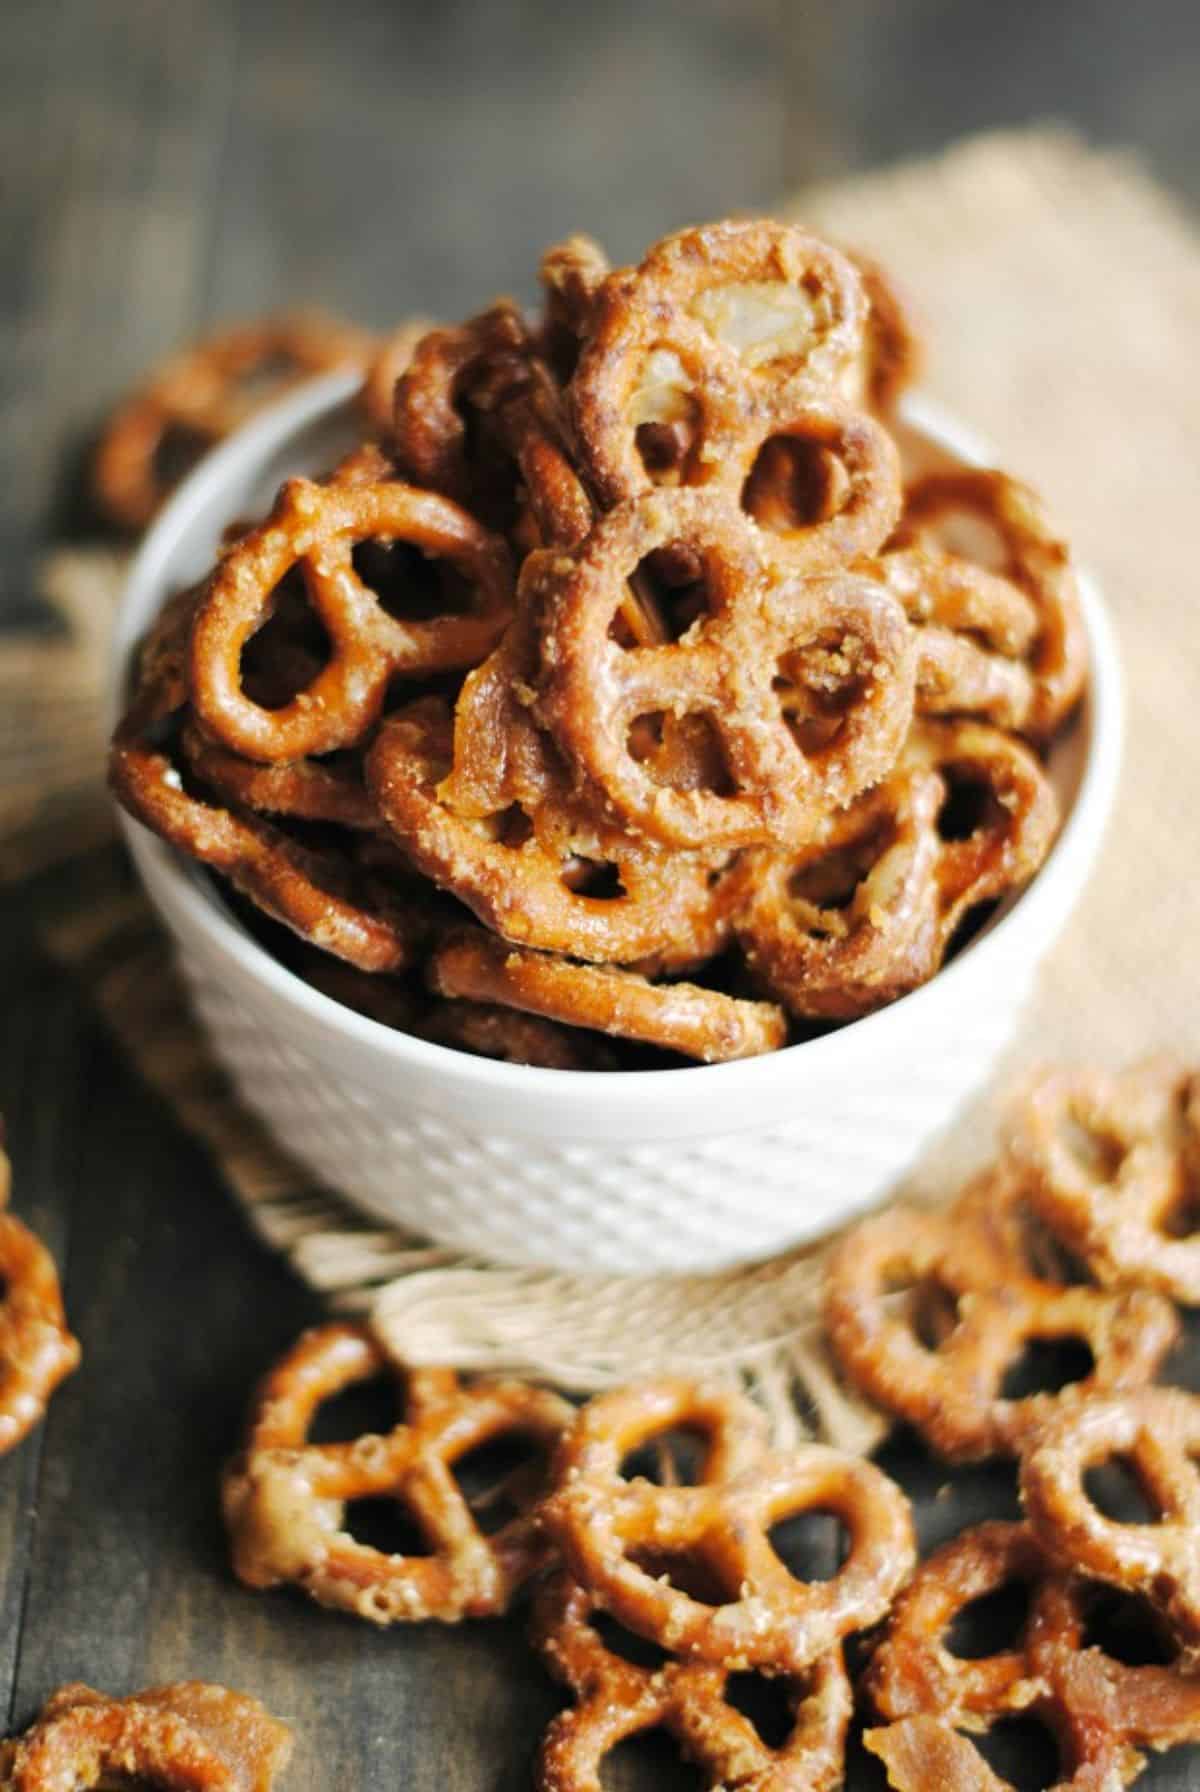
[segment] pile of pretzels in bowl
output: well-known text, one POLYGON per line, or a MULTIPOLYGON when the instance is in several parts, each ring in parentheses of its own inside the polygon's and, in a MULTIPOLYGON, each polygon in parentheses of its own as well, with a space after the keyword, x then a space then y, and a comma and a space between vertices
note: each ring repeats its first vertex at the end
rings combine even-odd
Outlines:
POLYGON ((879 268, 790 226, 752 219, 667 236, 634 268, 612 268, 588 238, 572 238, 543 256, 540 317, 502 300, 459 327, 405 326, 379 350, 363 391, 364 440, 323 478, 288 478, 263 521, 231 520, 217 565, 165 606, 144 643, 111 754, 111 786, 130 814, 224 879, 274 952, 325 994, 406 1032, 483 1055, 556 1068, 629 1068, 752 1057, 870 1012, 926 982, 994 905, 1034 876, 1054 841, 1059 812, 1042 759, 1084 691, 1088 652, 1070 558, 1029 489, 999 472, 949 467, 904 479, 895 406, 921 361, 908 307, 879 268))

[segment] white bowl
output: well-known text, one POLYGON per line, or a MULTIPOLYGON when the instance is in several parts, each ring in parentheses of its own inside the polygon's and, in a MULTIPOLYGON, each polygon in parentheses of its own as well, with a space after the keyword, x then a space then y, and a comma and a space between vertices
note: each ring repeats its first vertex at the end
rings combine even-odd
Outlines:
MULTIPOLYGON (((581 1271, 640 1272, 711 1270, 763 1257, 832 1229, 883 1195, 988 1073, 1013 1033, 1040 959, 1063 927, 1090 873, 1113 800, 1120 755, 1122 702, 1113 637, 1095 586, 1082 580, 1092 664, 1090 691, 1081 716, 1050 760, 1067 819, 1040 875, 932 981, 889 1007, 819 1039, 751 1060, 682 1069, 607 1073, 540 1070, 475 1057, 387 1029, 318 993, 276 962, 234 920, 208 876, 125 816, 124 831, 147 890, 176 939, 183 971, 214 1050, 246 1103, 315 1179, 381 1220, 484 1259, 581 1271)), ((338 374, 310 384, 251 422, 195 470, 150 530, 131 570, 117 625, 112 685, 114 712, 129 653, 168 593, 200 575, 227 520, 266 503, 284 475, 326 467, 352 439, 351 378, 338 374)), ((982 459, 975 439, 923 402, 911 403, 906 421, 935 454, 982 459)))

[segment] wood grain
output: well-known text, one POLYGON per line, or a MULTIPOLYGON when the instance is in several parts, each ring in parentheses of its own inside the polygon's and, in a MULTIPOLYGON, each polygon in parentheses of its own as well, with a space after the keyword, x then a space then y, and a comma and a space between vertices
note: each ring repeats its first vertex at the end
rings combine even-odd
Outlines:
MULTIPOLYGON (((528 295, 540 246, 584 226, 623 256, 682 221, 758 204, 807 178, 932 145, 956 130, 1051 113, 1142 145, 1184 192, 1200 194, 1195 94, 1200 33, 1190 0, 1161 0, 1139 9, 1103 0, 1012 13, 987 2, 676 0, 561 9, 544 0, 448 0, 436 7, 381 0, 211 0, 192 6, 133 0, 7 0, 0 63, 0 392, 0 616, 35 626, 28 569, 47 537, 86 526, 78 490, 79 450, 105 405, 149 360, 208 318, 312 300, 379 324, 416 309, 459 315, 502 288, 528 295)), ((298 1727, 291 1792, 341 1787, 522 1789, 540 1730, 559 1698, 526 1653, 518 1622, 381 1635, 287 1595, 249 1595, 229 1579, 216 1510, 215 1479, 255 1375, 314 1312, 313 1301, 249 1237, 207 1162, 137 1082, 34 943, 38 886, 0 896, 5 1025, 0 1040, 0 1106, 8 1113, 18 1209, 58 1252, 86 1366, 57 1396, 46 1425, 0 1466, 0 1692, 12 1721, 23 1723, 54 1684, 77 1675, 120 1691, 175 1674, 207 1675, 252 1689, 298 1727)), ((1011 1474, 992 1469, 961 1477, 947 1498, 939 1468, 902 1444, 888 1458, 917 1497, 926 1542, 1012 1503, 1011 1474)), ((1142 1783, 1162 1789, 1196 1783, 1196 1752, 1157 1761, 1142 1783)), ((623 1758, 611 1771, 614 1788, 673 1784, 668 1768, 623 1758)), ((853 1784, 879 1784, 860 1759, 853 1784)))

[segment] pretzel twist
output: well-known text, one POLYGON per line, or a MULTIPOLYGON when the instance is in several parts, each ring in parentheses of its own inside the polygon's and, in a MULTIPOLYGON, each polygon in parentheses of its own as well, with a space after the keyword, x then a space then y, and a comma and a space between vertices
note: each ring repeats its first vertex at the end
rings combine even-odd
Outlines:
POLYGON ((1200 1302, 1200 1239, 1176 1227, 1189 1219, 1200 1196, 1200 1079, 1171 1057, 1159 1057, 1120 1074, 1062 1071, 1037 1077, 1016 1107, 1011 1120, 1011 1145, 1030 1178, 1030 1200, 1046 1221, 1105 1284, 1147 1284, 1190 1306, 1200 1302))
POLYGON ((1178 1319, 1168 1302, 1142 1291, 1114 1293, 1084 1286, 1062 1286, 1039 1279, 1021 1256, 1004 1248, 1002 1231, 977 1217, 978 1209, 1001 1209, 1024 1198, 1024 1187, 1012 1170, 1001 1167, 968 1193, 974 1211, 950 1214, 893 1208, 854 1227, 836 1244, 827 1261, 824 1290, 824 1317, 832 1349, 856 1384, 882 1407, 912 1424, 947 1460, 966 1461, 1018 1451, 1052 1412, 1076 1410, 1095 1392, 1138 1387, 1150 1380, 1178 1337, 1178 1319), (1001 1390, 1005 1375, 1031 1340, 1085 1339, 1094 1361, 1089 1375, 1057 1392, 1007 1399, 1001 1390), (921 1341, 922 1294, 952 1306, 931 1342, 921 1341), (916 1285, 913 1300, 899 1311, 888 1297, 897 1277, 916 1285))
POLYGON ((1163 1614, 1194 1660, 1200 1641, 1200 1474, 1194 1458, 1200 1453, 1200 1397, 1175 1388, 1146 1388, 1083 1404, 1050 1417, 1031 1439, 1021 1462, 1021 1489, 1029 1520, 1040 1541, 1057 1559, 1099 1579, 1145 1596, 1163 1614), (1108 1517, 1097 1508, 1084 1487, 1085 1471, 1118 1456, 1130 1465, 1157 1515, 1156 1523, 1132 1524, 1108 1517))
POLYGON ((684 847, 753 844, 772 837, 793 838, 816 825, 825 809, 843 805, 891 768, 912 714, 915 656, 911 632, 898 605, 872 580, 846 573, 800 580, 784 578, 762 558, 756 532, 743 518, 694 491, 658 492, 608 513, 574 553, 533 555, 521 573, 522 601, 534 603, 541 620, 543 673, 537 712, 570 763, 597 786, 628 825, 665 844, 684 847), (682 542, 702 563, 708 610, 677 643, 625 649, 609 635, 629 577, 654 549, 682 542), (732 792, 661 785, 630 749, 630 733, 639 718, 657 713, 703 715, 719 740, 732 792))
POLYGON ((199 601, 190 646, 190 690, 197 718, 210 736, 248 758, 276 764, 359 745, 380 713, 389 682, 398 677, 414 678, 478 663, 495 643, 512 613, 511 571, 505 546, 448 498, 395 481, 315 483, 297 478, 284 482, 268 520, 235 543, 219 562, 199 601), (270 615, 273 592, 296 565, 302 570, 310 601, 330 640, 330 657, 311 682, 279 707, 266 708, 246 694, 241 672, 242 650, 270 615), (449 562, 467 583, 470 609, 457 614, 448 595, 441 615, 401 618, 390 613, 354 567, 354 547, 369 541, 409 543, 435 562, 449 562))
POLYGON ((869 1463, 811 1444, 783 1458, 759 1450, 757 1434, 728 1424, 729 1399, 687 1382, 665 1380, 601 1396, 585 1407, 557 1450, 553 1490, 540 1515, 571 1573, 597 1603, 630 1629, 680 1656, 729 1668, 760 1667, 779 1673, 798 1673, 884 1612, 912 1564, 913 1544, 908 1505, 898 1488, 869 1463), (771 1546, 767 1532, 784 1518, 813 1508, 836 1513, 849 1531, 849 1553, 832 1580, 805 1584, 794 1578, 771 1546), (620 1479, 621 1458, 657 1433, 680 1426, 702 1429, 711 1441, 696 1485, 659 1487, 641 1478, 620 1479), (670 1578, 681 1562, 710 1582, 719 1603, 698 1599, 670 1578))
POLYGON ((321 1604, 348 1610, 377 1624, 435 1619, 446 1622, 500 1613, 545 1559, 545 1547, 533 1520, 540 1479, 520 1470, 508 1485, 517 1514, 489 1535, 482 1530, 454 1476, 454 1464, 478 1447, 505 1437, 526 1440, 542 1455, 550 1451, 572 1413, 558 1396, 514 1382, 484 1382, 462 1388, 451 1370, 414 1370, 406 1378, 406 1420, 384 1435, 367 1434, 348 1443, 314 1445, 306 1440, 319 1404, 349 1386, 397 1372, 363 1328, 335 1323, 307 1333, 267 1377, 251 1417, 246 1446, 223 1477, 223 1504, 237 1576, 252 1587, 295 1583, 321 1604), (367 1498, 394 1499, 411 1515, 434 1552, 427 1556, 390 1555, 354 1539, 343 1526, 346 1503, 367 1498))
POLYGON ((1033 755, 1019 741, 978 723, 916 723, 894 770, 850 806, 825 818, 809 841, 788 851, 761 848, 744 855, 725 885, 737 935, 761 987, 797 1016, 848 1019, 890 1002, 934 975, 969 912, 1023 884, 1043 863, 1057 828, 1057 806, 1051 787, 1033 755), (964 838, 946 838, 944 818, 956 793, 969 791, 978 799, 975 824, 964 838))
POLYGON ((639 1667, 607 1649, 590 1623, 595 1609, 590 1595, 560 1571, 543 1584, 534 1601, 531 1638, 551 1673, 570 1687, 578 1702, 553 1720, 542 1743, 534 1781, 540 1792, 599 1792, 603 1759, 622 1741, 648 1729, 664 1727, 703 1774, 705 1786, 793 1786, 828 1792, 841 1783, 845 1738, 852 1707, 850 1687, 839 1649, 832 1649, 802 1674, 787 1678, 785 1690, 795 1725, 780 1747, 767 1747, 748 1718, 725 1698, 729 1674, 717 1665, 669 1660, 657 1670, 639 1667))

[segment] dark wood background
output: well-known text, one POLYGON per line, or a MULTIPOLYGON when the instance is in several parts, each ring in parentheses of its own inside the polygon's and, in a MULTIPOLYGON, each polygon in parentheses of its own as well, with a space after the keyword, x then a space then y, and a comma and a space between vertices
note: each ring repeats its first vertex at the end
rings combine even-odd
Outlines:
MULTIPOLYGON (((83 529, 77 486, 81 447, 106 403, 155 356, 210 318, 311 300, 379 324, 414 309, 458 316, 500 289, 528 292, 538 247, 571 228, 588 228, 622 257, 678 222, 762 203, 802 181, 929 148, 967 130, 1052 116, 1141 151, 1179 193, 1200 199, 1200 14, 1190 1, 1075 0, 1005 7, 990 0, 611 0, 607 6, 554 6, 547 1, 255 0, 4 0, 0 31, 0 613, 12 627, 47 626, 30 595, 30 563, 47 540, 83 529)), ((215 1477, 254 1375, 315 1311, 311 1300, 249 1237, 209 1165, 118 1059, 76 991, 36 950, 39 886, 2 893, 0 1089, 16 1171, 16 1205, 57 1251, 86 1361, 37 1433, 0 1468, 0 1698, 20 1723, 55 1684, 76 1675, 120 1691, 175 1675, 205 1675, 255 1690, 299 1729, 293 1792, 329 1787, 523 1788, 540 1727, 558 1701, 526 1656, 516 1624, 379 1634, 285 1596, 251 1596, 230 1581, 215 1506, 215 1477)), ((1006 1470, 966 1476, 953 1503, 934 1499, 940 1472, 903 1449, 896 1460, 920 1502, 927 1540, 1013 1498, 1006 1470)), ((1195 1784, 1196 1757, 1172 1756, 1146 1776, 1156 1786, 1195 1784)), ((613 1784, 666 1784, 625 1762, 613 1784)))

